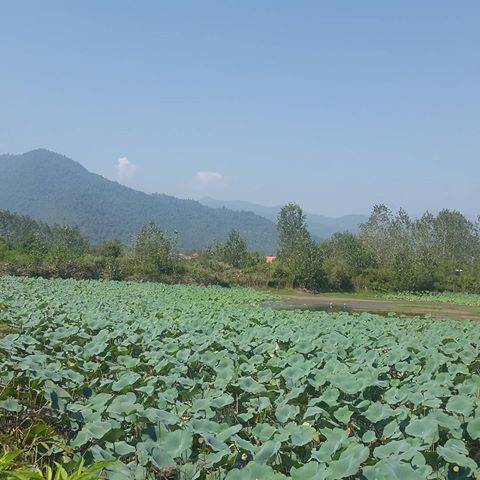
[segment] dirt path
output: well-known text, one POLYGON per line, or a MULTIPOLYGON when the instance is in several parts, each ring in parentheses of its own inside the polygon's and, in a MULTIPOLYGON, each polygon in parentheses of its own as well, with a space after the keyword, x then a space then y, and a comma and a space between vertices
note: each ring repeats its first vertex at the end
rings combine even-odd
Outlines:
POLYGON ((306 295, 296 296, 285 296, 275 308, 295 308, 316 310, 337 311, 366 312, 384 314, 391 312, 399 314, 414 315, 424 315, 428 314, 435 318, 467 319, 480 320, 480 314, 477 308, 441 302, 408 302, 401 300, 389 300, 347 297, 329 296, 328 294, 312 295, 306 295))

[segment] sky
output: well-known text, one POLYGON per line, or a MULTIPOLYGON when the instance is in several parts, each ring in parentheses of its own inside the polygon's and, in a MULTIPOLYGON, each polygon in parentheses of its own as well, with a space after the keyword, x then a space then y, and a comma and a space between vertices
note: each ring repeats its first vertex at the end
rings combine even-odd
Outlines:
POLYGON ((385 203, 393 209, 403 207, 413 214, 445 208, 458 209, 469 215, 479 214, 480 166, 480 6, 479 0, 391 0, 322 0, 162 1, 83 0, 79 2, 4 0, 0 16, 0 153, 21 153, 36 148, 47 148, 71 157, 92 171, 143 191, 167 193, 185 198, 241 199, 272 206, 295 200, 308 212, 335 216, 354 213, 368 213, 375 203, 385 203))

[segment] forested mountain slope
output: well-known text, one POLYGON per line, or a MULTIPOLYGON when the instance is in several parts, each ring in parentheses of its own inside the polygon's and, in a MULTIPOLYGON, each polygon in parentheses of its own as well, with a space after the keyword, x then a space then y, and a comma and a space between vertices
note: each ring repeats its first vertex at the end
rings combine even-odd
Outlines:
POLYGON ((171 234, 178 232, 181 249, 198 249, 216 241, 224 241, 232 229, 238 230, 246 239, 250 248, 272 253, 276 247, 276 230, 273 222, 251 212, 241 212, 220 208, 210 208, 192 200, 186 200, 162 194, 148 194, 127 187, 90 172, 78 163, 62 155, 43 149, 38 149, 19 155, 0 155, 0 209, 5 209, 53 224, 66 224, 76 226, 93 242, 116 239, 129 244, 134 235, 147 223, 153 220, 161 229, 171 234))

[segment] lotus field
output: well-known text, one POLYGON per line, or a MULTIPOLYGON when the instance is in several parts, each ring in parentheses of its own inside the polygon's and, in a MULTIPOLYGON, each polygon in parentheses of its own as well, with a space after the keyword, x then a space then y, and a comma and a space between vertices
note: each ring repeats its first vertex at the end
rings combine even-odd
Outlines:
POLYGON ((0 438, 21 438, 21 447, 35 453, 37 465, 83 458, 87 464, 116 459, 104 473, 108 479, 136 479, 319 480, 328 479, 407 480, 476 478, 480 459, 480 326, 474 322, 387 317, 377 315, 273 310, 261 305, 266 296, 249 290, 93 281, 0 278, 0 317, 10 328, 0 341, 0 438), (49 428, 51 433, 33 446, 32 429, 38 436, 49 428))

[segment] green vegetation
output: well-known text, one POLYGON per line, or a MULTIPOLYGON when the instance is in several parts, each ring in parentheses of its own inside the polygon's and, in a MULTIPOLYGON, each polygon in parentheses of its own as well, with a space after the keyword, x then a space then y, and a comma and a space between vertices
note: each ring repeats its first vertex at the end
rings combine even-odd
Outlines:
POLYGON ((375 206, 369 220, 362 225, 358 236, 351 233, 337 233, 328 240, 315 244, 308 235, 305 225, 305 218, 298 206, 288 205, 283 208, 279 218, 279 247, 280 267, 285 269, 284 276, 292 287, 304 287, 316 291, 365 291, 388 292, 415 291, 459 292, 480 293, 480 224, 471 222, 458 212, 443 210, 436 217, 428 213, 413 221, 402 209, 395 215, 383 205, 375 206), (286 245, 282 231, 289 232, 287 236, 292 243, 283 254, 282 245, 286 245), (282 228, 282 223, 293 216, 294 220, 288 220, 295 228, 282 228))
POLYGON ((382 318, 374 315, 270 310, 259 305, 267 296, 247 289, 164 285, 151 283, 0 278, 1 318, 16 329, 0 340, 0 427, 4 448, 24 447, 23 462, 30 462, 43 470, 57 460, 67 468, 83 459, 88 466, 100 461, 121 460, 106 467, 106 478, 130 480, 134 478, 261 480, 291 478, 298 480, 470 479, 476 474, 480 460, 480 331, 474 322, 438 321, 416 318, 382 318), (38 424, 38 433, 52 431, 41 439, 28 433, 38 424))
POLYGON ((79 465, 72 467, 70 472, 66 470, 63 466, 57 463, 53 468, 47 465, 43 469, 39 468, 29 468, 26 466, 18 466, 17 461, 18 457, 23 453, 19 450, 6 453, 0 454, 0 478, 14 480, 100 480, 102 472, 106 467, 112 465, 112 462, 98 462, 86 468, 82 460, 79 465))
POLYGON ((369 221, 362 225, 360 234, 339 233, 317 244, 307 229, 306 218, 298 204, 288 204, 281 209, 277 224, 279 245, 277 261, 268 266, 262 254, 249 250, 246 241, 238 231, 232 230, 224 243, 216 242, 201 251, 185 254, 178 251, 181 238, 178 232, 168 235, 152 222, 142 228, 129 246, 113 240, 92 246, 80 233, 78 229, 66 226, 52 226, 0 210, 0 274, 67 278, 148 280, 176 283, 218 284, 224 286, 238 285, 282 289, 302 289, 314 292, 371 292, 377 295, 388 292, 466 292, 476 294, 480 292, 480 237, 478 225, 471 223, 457 212, 442 211, 435 217, 428 214, 417 220, 411 220, 402 210, 395 216, 385 206, 375 206, 369 221))
POLYGON ((391 293, 383 294, 381 298, 404 300, 411 302, 441 302, 461 305, 476 306, 480 307, 480 294, 457 293, 447 292, 440 293, 434 292, 398 292, 396 293, 391 293))

